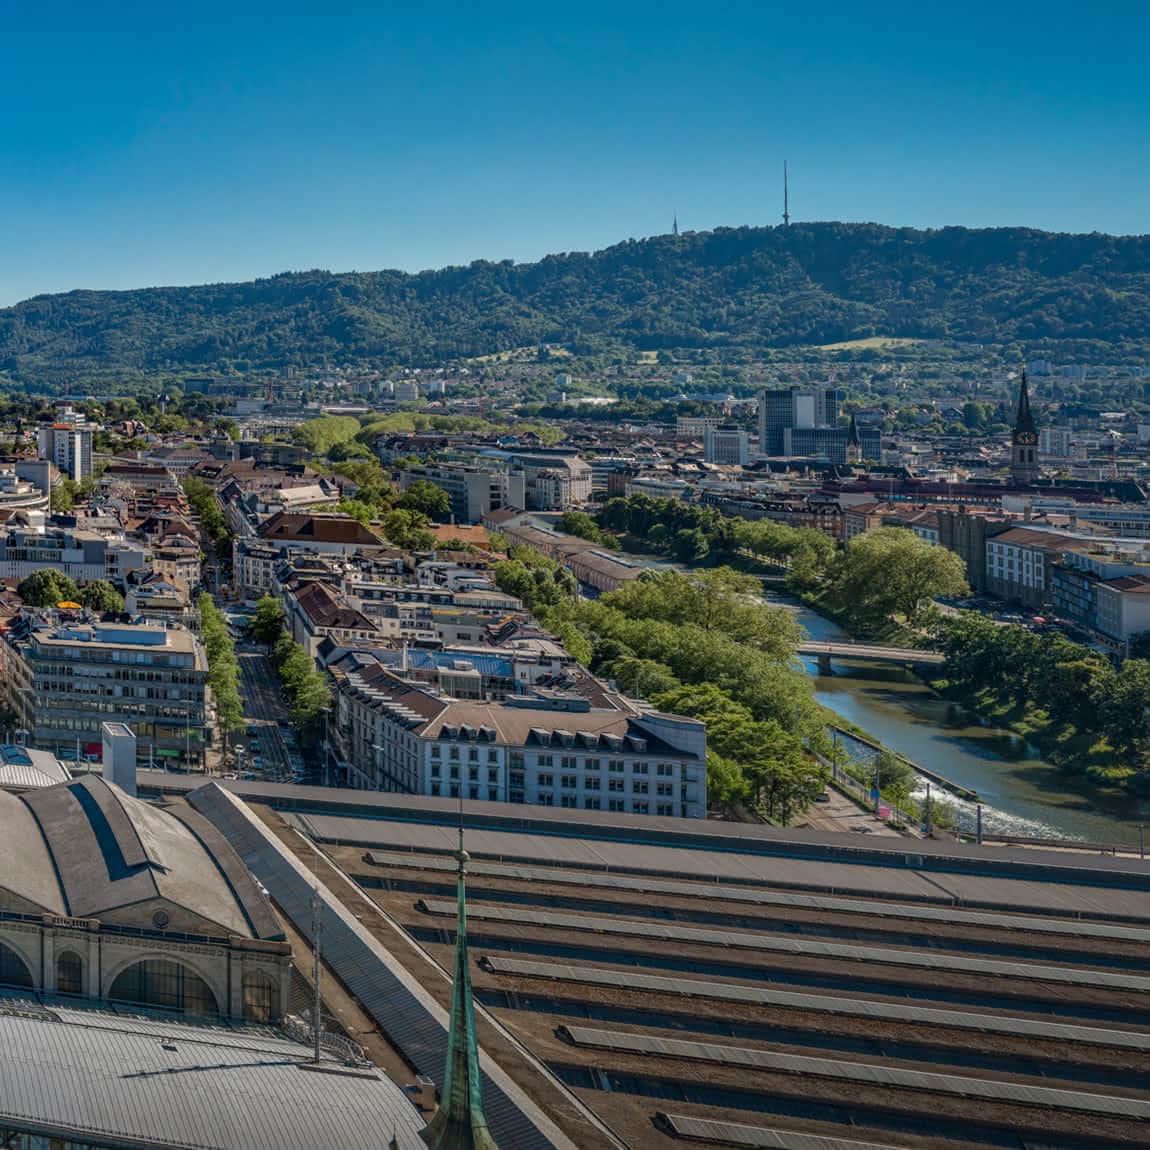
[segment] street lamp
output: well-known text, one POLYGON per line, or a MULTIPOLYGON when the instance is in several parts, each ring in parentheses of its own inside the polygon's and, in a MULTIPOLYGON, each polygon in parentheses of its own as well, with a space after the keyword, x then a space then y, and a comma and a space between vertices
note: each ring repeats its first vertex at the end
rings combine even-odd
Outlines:
POLYGON ((235 744, 234 749, 236 757, 237 773, 242 776, 243 772, 242 767, 243 756, 245 752, 245 747, 241 744, 235 744))

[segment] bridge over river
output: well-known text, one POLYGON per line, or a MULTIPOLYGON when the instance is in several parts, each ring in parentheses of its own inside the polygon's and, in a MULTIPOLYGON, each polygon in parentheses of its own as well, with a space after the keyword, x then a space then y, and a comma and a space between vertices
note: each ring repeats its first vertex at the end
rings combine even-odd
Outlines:
POLYGON ((798 645, 797 651, 798 655, 818 658, 820 674, 829 674, 832 658, 864 660, 902 665, 935 666, 945 664, 946 658, 941 652, 910 648, 904 648, 845 641, 806 641, 798 645))

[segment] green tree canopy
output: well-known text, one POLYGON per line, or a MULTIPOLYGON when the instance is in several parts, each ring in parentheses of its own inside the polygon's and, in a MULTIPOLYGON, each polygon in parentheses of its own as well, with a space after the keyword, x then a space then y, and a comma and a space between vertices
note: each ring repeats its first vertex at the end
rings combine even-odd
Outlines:
POLYGON ((284 630, 285 612, 281 601, 269 595, 265 595, 257 602, 255 614, 250 625, 250 632, 253 638, 267 646, 270 651, 284 630))
POLYGON ((60 602, 71 601, 79 601, 79 593, 76 583, 62 572, 52 568, 43 568, 30 574, 17 584, 17 593, 25 604, 34 607, 52 607, 60 602))
POLYGON ((427 480, 416 480, 400 495, 395 506, 419 513, 434 522, 445 523, 451 518, 451 499, 446 491, 427 480))
POLYGON ((830 589, 833 599, 848 616, 860 624, 871 625, 897 617, 913 622, 934 597, 960 596, 968 592, 962 559, 954 553, 920 538, 906 528, 886 527, 873 530, 854 538, 834 566, 830 578, 830 589))
POLYGON ((97 580, 88 583, 79 590, 77 601, 90 610, 103 614, 118 613, 124 611, 124 598, 108 580, 97 580))

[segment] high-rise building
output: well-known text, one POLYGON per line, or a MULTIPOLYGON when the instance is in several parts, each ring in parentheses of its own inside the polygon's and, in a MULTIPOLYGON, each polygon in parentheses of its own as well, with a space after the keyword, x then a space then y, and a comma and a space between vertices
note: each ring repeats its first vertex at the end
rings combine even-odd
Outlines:
POLYGON ((760 451, 769 456, 787 455, 783 434, 788 428, 807 429, 832 429, 837 426, 839 393, 832 387, 796 388, 779 390, 763 390, 759 395, 758 413, 760 451))
POLYGON ((38 447, 40 458, 52 461, 59 471, 68 478, 80 482, 92 476, 92 428, 87 424, 85 416, 66 406, 58 413, 56 421, 38 430, 38 447))

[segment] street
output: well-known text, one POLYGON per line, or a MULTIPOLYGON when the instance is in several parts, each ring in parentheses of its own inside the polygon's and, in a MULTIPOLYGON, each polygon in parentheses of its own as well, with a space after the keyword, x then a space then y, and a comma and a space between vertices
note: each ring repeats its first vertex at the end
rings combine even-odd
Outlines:
POLYGON ((271 781, 291 781, 293 766, 280 721, 288 719, 288 712, 281 697, 279 681, 266 655, 260 651, 237 646, 237 658, 240 670, 241 690, 245 705, 244 732, 236 735, 236 742, 245 747, 244 768, 271 781), (252 759, 257 756, 262 759, 262 770, 252 767, 252 759), (251 746, 253 736, 247 732, 250 727, 259 742, 258 750, 251 746))
POLYGON ((793 824, 797 827, 806 827, 813 830, 844 832, 869 833, 881 835, 896 835, 897 832, 877 818, 874 814, 862 810, 851 800, 832 787, 827 787, 828 802, 816 803, 793 824))

